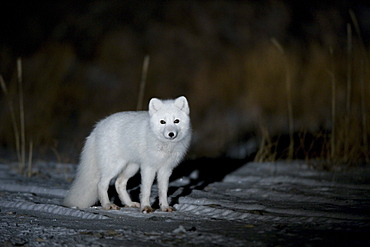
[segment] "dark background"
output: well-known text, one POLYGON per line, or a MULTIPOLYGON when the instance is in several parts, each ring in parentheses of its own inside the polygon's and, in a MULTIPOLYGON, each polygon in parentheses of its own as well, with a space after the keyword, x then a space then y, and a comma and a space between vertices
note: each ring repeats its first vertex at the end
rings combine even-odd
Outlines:
POLYGON ((155 1, 16 1, 1 4, 0 71, 9 92, 0 96, 0 142, 3 159, 15 158, 15 140, 9 107, 11 101, 19 125, 19 85, 17 81, 17 58, 22 57, 23 88, 26 143, 33 142, 34 159, 57 159, 64 162, 76 162, 85 138, 99 119, 117 111, 136 110, 144 55, 151 55, 143 103, 145 110, 150 97, 169 98, 186 95, 190 103, 194 137, 188 158, 217 158, 223 156, 239 159, 253 159, 257 153, 262 160, 286 158, 290 134, 294 133, 294 158, 323 159, 364 162, 368 156, 370 92, 369 80, 370 4, 364 1, 155 1), (292 109, 293 129, 289 129, 289 105, 292 109))

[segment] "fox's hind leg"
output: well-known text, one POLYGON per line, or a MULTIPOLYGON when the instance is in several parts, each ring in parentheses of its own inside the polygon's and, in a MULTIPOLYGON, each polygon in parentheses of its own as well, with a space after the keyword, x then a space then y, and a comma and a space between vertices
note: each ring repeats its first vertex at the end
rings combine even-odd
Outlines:
POLYGON ((99 198, 102 208, 106 210, 114 209, 115 210, 119 210, 120 208, 116 205, 111 203, 108 196, 108 189, 110 181, 113 177, 103 177, 98 184, 98 190, 99 198))
POLYGON ((108 159, 110 160, 105 160, 105 163, 101 162, 100 170, 101 174, 100 180, 98 184, 98 192, 99 200, 103 209, 110 210, 110 209, 119 210, 120 208, 116 205, 110 202, 108 195, 108 191, 109 185, 111 180, 115 177, 125 168, 126 164, 127 163, 123 160, 118 159, 114 160, 115 159, 108 159))
POLYGON ((139 164, 129 163, 126 167, 121 173, 117 179, 115 183, 116 190, 122 203, 126 205, 128 207, 140 207, 140 203, 136 202, 132 202, 132 201, 126 189, 128 180, 133 176, 136 174, 139 169, 139 164))

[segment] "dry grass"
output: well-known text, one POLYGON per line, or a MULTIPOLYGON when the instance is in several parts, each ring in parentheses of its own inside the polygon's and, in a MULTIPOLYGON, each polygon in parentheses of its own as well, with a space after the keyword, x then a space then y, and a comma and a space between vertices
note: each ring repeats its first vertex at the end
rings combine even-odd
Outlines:
MULTIPOLYGON (((351 86, 350 113, 346 107, 348 91, 347 58, 341 55, 341 49, 329 49, 313 44, 303 53, 294 47, 284 48, 284 54, 270 41, 244 54, 229 53, 219 62, 204 61, 193 73, 183 75, 190 79, 186 83, 178 81, 162 85, 160 74, 164 70, 153 63, 149 72, 143 63, 142 82, 144 75, 151 83, 145 86, 145 98, 143 89, 113 82, 97 84, 86 79, 92 69, 84 65, 71 71, 71 65, 75 60, 67 47, 48 48, 47 55, 52 51, 52 62, 45 64, 40 61, 50 56, 39 54, 35 63, 32 59, 25 62, 26 70, 24 93, 25 107, 25 133, 33 139, 33 150, 43 153, 48 152, 59 160, 68 161, 71 152, 77 155, 84 138, 97 120, 115 111, 130 109, 136 109, 133 103, 146 102, 151 96, 170 97, 186 94, 191 102, 193 123, 196 137, 192 150, 194 156, 216 156, 222 154, 229 144, 240 139, 242 134, 253 131, 260 134, 262 150, 258 150, 257 160, 269 160, 283 158, 303 158, 297 155, 297 149, 306 150, 307 159, 313 156, 317 159, 317 150, 313 150, 307 142, 292 136, 318 136, 310 139, 316 143, 327 139, 329 143, 324 144, 321 158, 335 163, 350 162, 361 162, 368 159, 369 116, 366 111, 369 107, 369 85, 366 81, 369 77, 368 62, 354 44, 353 50, 351 86), (276 141, 277 137, 289 133, 289 143, 284 149, 276 141), (38 65, 43 66, 44 74, 39 71, 38 65), (326 138, 322 138, 322 130, 325 130, 326 138), (170 86, 168 92, 164 89, 165 85, 170 86), (174 87, 182 88, 179 92, 174 87), (304 143, 309 147, 301 147, 304 143)), ((20 130, 16 133, 14 128, 15 114, 10 110, 10 118, 2 119, 4 127, 1 131, 2 140, 17 146, 17 150, 21 150, 20 139, 20 130), (7 131, 6 126, 13 128, 12 132, 7 131)), ((18 98, 18 94, 14 83, 9 83, 11 90, 6 94, 8 99, 18 98)), ((136 73, 135 85, 139 85, 140 77, 139 69, 136 73)), ((158 61, 158 57, 150 62, 158 61)))
POLYGON ((17 119, 15 110, 12 98, 9 95, 8 89, 2 76, 0 74, 0 82, 2 90, 8 104, 9 109, 14 133, 15 147, 17 155, 18 161, 18 171, 22 174, 32 177, 32 163, 33 147, 33 143, 30 139, 28 154, 28 161, 26 167, 26 142, 25 123, 25 119, 23 95, 23 87, 22 66, 22 62, 21 58, 17 58, 17 75, 19 95, 19 103, 18 101, 19 109, 19 113, 18 115, 19 119, 17 119))
MULTIPOLYGON (((151 12, 138 16, 134 25, 119 25, 98 37, 90 59, 86 60, 80 57, 72 43, 49 41, 34 54, 22 59, 25 135, 31 139, 35 157, 52 157, 65 162, 76 161, 85 138, 96 121, 114 112, 125 110, 146 109, 146 104, 151 97, 171 98, 186 94, 190 102, 194 137, 190 156, 195 157, 216 157, 224 154, 229 145, 254 132, 261 141, 256 160, 292 159, 322 160, 336 164, 369 162, 369 128, 370 90, 369 51, 362 41, 360 31, 353 13, 351 33, 348 38, 352 45, 350 49, 340 35, 342 20, 336 10, 318 13, 319 21, 314 25, 322 32, 305 43, 282 41, 288 39, 286 31, 290 22, 289 12, 284 6, 273 1, 262 8, 254 5, 225 1, 215 4, 189 2, 184 6, 176 2, 171 3, 166 10, 161 10, 162 21, 142 19, 151 17, 151 12), (150 54, 150 70, 141 60, 146 54, 150 54), (139 32, 134 28, 143 25, 139 32)), ((1 50, 1 73, 4 77, 8 88, 7 96, 1 100, 0 110, 4 117, 0 119, 0 143, 5 147, 15 147, 21 151, 20 128, 16 134, 14 128, 15 116, 19 116, 18 108, 8 113, 7 99, 19 99, 19 93, 14 59, 11 54, 1 50)))
POLYGON ((139 93, 136 110, 138 111, 143 110, 143 101, 145 89, 149 65, 150 57, 148 54, 147 56, 145 56, 143 63, 142 73, 142 77, 141 77, 139 93))
POLYGON ((259 82, 259 90, 249 90, 253 97, 254 102, 250 105, 258 105, 262 108, 260 112, 260 124, 267 127, 260 128, 261 142, 255 160, 260 161, 271 161, 271 157, 287 159, 293 158, 306 159, 308 163, 322 166, 328 169, 351 164, 369 163, 369 150, 368 141, 370 134, 368 127, 369 116, 368 116, 370 89, 367 79, 370 75, 369 67, 368 50, 362 41, 360 32, 355 17, 351 11, 352 18, 357 36, 353 34, 351 25, 347 24, 347 42, 345 56, 341 55, 341 49, 330 47, 327 52, 321 47, 313 44, 305 54, 306 63, 298 63, 301 53, 294 49, 286 52, 284 48, 276 40, 272 40, 275 47, 281 52, 280 66, 278 62, 279 55, 267 49, 257 55, 247 70, 249 74, 254 74, 253 81, 259 82), (289 129, 282 133, 282 126, 276 131, 276 121, 273 125, 270 112, 281 112, 283 100, 283 73, 286 73, 287 111, 285 118, 285 125, 289 129), (270 136, 280 136, 285 133, 289 133, 289 143, 277 139, 273 140, 270 136), (263 65, 254 62, 258 55, 263 58, 263 65), (272 68, 268 65, 272 62, 276 66, 272 68), (287 84, 291 81, 287 78, 292 78, 292 85, 287 84), (256 68, 265 66, 262 71, 256 68), (280 89, 274 85, 280 84, 280 89), (295 138, 291 135, 294 130, 295 138), (292 131, 291 126, 296 126, 292 131), (291 152, 294 148, 293 157, 291 152), (274 111, 269 109, 274 107, 274 111))
POLYGON ((262 139, 258 150, 254 158, 255 163, 256 162, 272 162, 277 160, 277 144, 279 143, 272 141, 267 129, 265 127, 261 127, 261 131, 262 139))

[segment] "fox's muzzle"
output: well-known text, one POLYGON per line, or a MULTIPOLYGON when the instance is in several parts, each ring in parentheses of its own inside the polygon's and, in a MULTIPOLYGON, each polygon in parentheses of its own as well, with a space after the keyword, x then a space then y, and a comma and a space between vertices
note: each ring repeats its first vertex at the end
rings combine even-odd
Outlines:
POLYGON ((177 136, 177 132, 171 131, 172 132, 168 132, 166 135, 166 138, 171 139, 175 139, 177 136))

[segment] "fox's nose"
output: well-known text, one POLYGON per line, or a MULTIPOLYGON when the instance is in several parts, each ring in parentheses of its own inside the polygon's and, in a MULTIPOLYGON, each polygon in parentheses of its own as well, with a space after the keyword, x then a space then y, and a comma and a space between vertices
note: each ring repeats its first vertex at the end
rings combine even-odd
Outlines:
POLYGON ((168 131, 167 138, 171 139, 175 139, 177 136, 177 132, 173 131, 169 132, 168 131))

